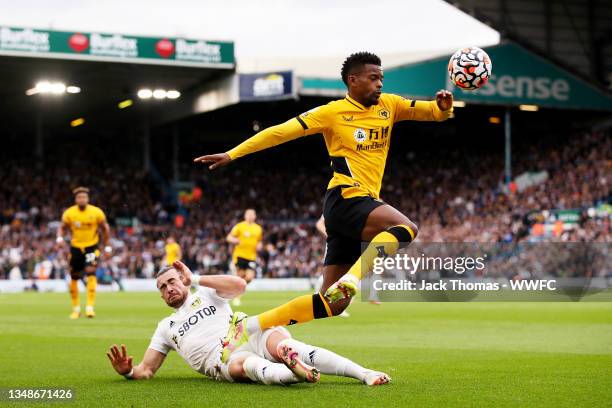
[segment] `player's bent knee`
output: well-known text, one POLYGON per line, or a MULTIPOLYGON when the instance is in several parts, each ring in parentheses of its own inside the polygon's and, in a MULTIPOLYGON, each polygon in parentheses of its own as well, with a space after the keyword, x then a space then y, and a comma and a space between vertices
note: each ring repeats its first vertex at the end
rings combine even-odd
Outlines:
POLYGON ((248 380, 247 376, 244 369, 244 364, 247 359, 243 357, 238 357, 231 360, 229 364, 229 368, 228 370, 229 374, 232 378, 232 379, 240 381, 241 380, 248 380))
POLYGON ((286 329, 282 328, 276 328, 268 337, 266 344, 266 348, 268 352, 272 357, 278 361, 281 361, 277 351, 277 347, 280 342, 291 337, 289 333, 286 329))
POLYGON ((404 224, 396 225, 387 229, 387 231, 391 234, 397 239, 400 244, 400 249, 408 245, 415 240, 418 234, 418 230, 417 225, 409 221, 404 224))

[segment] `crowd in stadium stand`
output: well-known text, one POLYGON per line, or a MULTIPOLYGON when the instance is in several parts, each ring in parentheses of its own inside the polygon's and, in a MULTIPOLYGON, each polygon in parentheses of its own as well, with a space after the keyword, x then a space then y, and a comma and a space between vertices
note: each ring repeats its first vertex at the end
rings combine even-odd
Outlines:
MULTIPOLYGON (((222 170, 213 176, 207 170, 193 168, 181 178, 193 181, 202 194, 177 204, 169 200, 158 180, 143 172, 141 165, 107 158, 75 155, 69 160, 56 159, 39 166, 28 161, 5 157, 0 166, 0 279, 63 277, 67 274, 67 247, 59 248, 54 239, 62 211, 72 203, 71 189, 78 185, 87 185, 91 190, 92 203, 102 207, 111 223, 113 255, 99 264, 102 280, 118 277, 151 277, 162 262, 165 240, 168 235, 175 236, 182 249, 185 263, 202 273, 222 273, 227 271, 231 256, 225 237, 233 225, 241 220, 244 208, 255 207, 264 230, 264 242, 259 261, 261 277, 312 277, 321 272, 325 241, 313 225, 321 214, 321 201, 330 173, 326 166, 288 167, 279 172, 247 164, 222 170)), ((391 153, 381 194, 383 199, 402 211, 420 226, 419 240, 425 242, 517 242, 531 239, 534 213, 559 209, 579 209, 580 218, 576 227, 544 238, 553 241, 610 242, 611 236, 610 213, 594 215, 588 209, 611 201, 612 140, 608 131, 574 135, 562 143, 545 145, 529 144, 530 149, 514 151, 513 170, 517 175, 527 171, 546 171, 548 179, 519 192, 516 186, 503 184, 503 159, 485 154, 481 155, 455 149, 449 152, 391 153)))

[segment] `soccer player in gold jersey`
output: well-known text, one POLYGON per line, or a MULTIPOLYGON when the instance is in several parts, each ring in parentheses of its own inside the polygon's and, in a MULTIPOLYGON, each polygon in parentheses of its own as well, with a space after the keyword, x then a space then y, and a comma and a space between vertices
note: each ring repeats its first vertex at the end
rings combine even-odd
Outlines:
POLYGON ((71 319, 79 319, 81 312, 78 286, 78 282, 85 274, 87 278, 86 285, 87 291, 86 314, 87 318, 92 318, 96 315, 94 310, 97 281, 95 274, 100 254, 98 246, 99 242, 99 232, 101 228, 105 253, 109 255, 112 250, 109 244, 110 236, 110 229, 104 213, 99 207, 89 204, 89 189, 82 187, 77 187, 73 192, 75 199, 75 204, 63 212, 61 224, 57 233, 57 243, 61 246, 64 242, 64 236, 67 230, 71 231, 70 252, 70 271, 71 275, 70 290, 72 305, 71 319))
MULTIPOLYGON (((244 214, 244 220, 234 226, 226 238, 227 242, 234 245, 232 256, 232 261, 236 268, 237 275, 245 280, 247 284, 253 280, 255 275, 257 252, 261 248, 261 244, 263 233, 262 227, 255 222, 256 218, 256 211, 250 207, 244 214)), ((240 296, 236 296, 232 301, 234 306, 240 306, 240 296)))
MULTIPOLYGON (((272 326, 300 323, 339 314, 347 307, 356 291, 358 282, 370 270, 376 257, 395 254, 399 248, 412 242, 418 234, 417 226, 398 210, 383 202, 379 196, 394 123, 405 120, 422 121, 444 121, 452 115, 453 98, 451 92, 444 90, 438 91, 433 101, 408 100, 396 95, 382 93, 383 75, 380 58, 367 52, 359 52, 347 57, 340 72, 348 91, 346 97, 318 107, 278 125, 265 129, 227 152, 197 157, 194 162, 207 163, 212 171, 241 157, 308 135, 322 133, 329 153, 333 175, 328 185, 324 201, 324 216, 327 235, 327 249, 324 264, 324 284, 319 294, 298 297, 281 306, 248 319, 245 324, 236 321, 237 330, 230 334, 237 338, 272 326), (361 242, 369 242, 368 246, 362 251, 361 242)), ((236 339, 230 339, 230 345, 234 344, 236 339)))
POLYGON ((164 265, 169 266, 173 264, 177 261, 182 261, 182 251, 180 245, 178 244, 173 236, 168 236, 166 240, 166 244, 164 248, 165 256, 163 262, 164 265))

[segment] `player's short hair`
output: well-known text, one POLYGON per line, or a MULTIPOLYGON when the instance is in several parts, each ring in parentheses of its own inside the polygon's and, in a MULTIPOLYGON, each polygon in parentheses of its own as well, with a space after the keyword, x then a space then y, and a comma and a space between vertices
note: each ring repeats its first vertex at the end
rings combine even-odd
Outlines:
POLYGON ((381 61, 379 57, 372 53, 366 51, 354 53, 347 57, 343 63, 341 71, 341 76, 344 83, 348 86, 348 76, 366 64, 381 65, 381 61))
POLYGON ((172 266, 168 265, 163 267, 156 273, 155 278, 156 279, 158 278, 167 272, 168 272, 176 269, 172 266))
POLYGON ((78 187, 74 188, 72 192, 74 196, 75 196, 81 193, 85 193, 89 194, 89 190, 87 187, 80 186, 78 187))

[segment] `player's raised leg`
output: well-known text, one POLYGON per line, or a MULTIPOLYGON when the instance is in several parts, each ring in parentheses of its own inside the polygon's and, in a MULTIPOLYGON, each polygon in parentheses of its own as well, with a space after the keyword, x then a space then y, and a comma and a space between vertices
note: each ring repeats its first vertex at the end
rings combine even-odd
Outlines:
MULTIPOLYGON (((324 272, 324 281, 320 292, 333 293, 328 302, 321 294, 301 296, 275 308, 240 321, 236 331, 248 335, 276 326, 283 326, 306 322, 316 319, 339 315, 350 305, 350 298, 356 293, 358 283, 362 276, 362 265, 368 271, 381 250, 387 255, 395 254, 401 245, 406 245, 412 241, 418 232, 417 227, 402 214, 389 205, 379 205, 368 214, 362 233, 362 240, 372 240, 360 258, 360 242, 356 240, 338 239, 330 242, 326 256, 324 272), (343 263, 343 259, 355 261, 353 265, 343 263), (339 243, 336 247, 335 241, 339 243)), ((235 340, 230 339, 230 343, 234 340, 238 346, 245 339, 235 340)))
POLYGON ((333 316, 332 311, 321 293, 317 293, 300 296, 293 299, 286 303, 255 316, 248 317, 244 313, 238 312, 234 313, 227 336, 224 340, 224 348, 222 360, 226 362, 228 357, 235 349, 248 342, 249 336, 276 326, 286 326, 301 323, 305 323, 315 319, 324 318, 333 316))
POLYGON ((325 295, 331 303, 354 296, 357 291, 358 283, 371 269, 376 258, 394 255, 399 249, 408 245, 415 239, 418 233, 417 226, 404 215, 390 205, 385 204, 372 210, 369 214, 361 234, 362 241, 370 242, 359 258, 340 279, 326 290, 325 295))
POLYGON ((244 332, 248 334, 252 334, 277 326, 285 326, 305 323, 317 319, 325 318, 340 315, 350 303, 350 299, 329 304, 322 294, 331 284, 335 282, 349 270, 350 265, 325 265, 323 273, 323 284, 320 292, 318 293, 300 296, 291 300, 286 303, 257 315, 246 318, 241 324, 244 325, 244 332))

